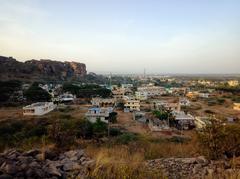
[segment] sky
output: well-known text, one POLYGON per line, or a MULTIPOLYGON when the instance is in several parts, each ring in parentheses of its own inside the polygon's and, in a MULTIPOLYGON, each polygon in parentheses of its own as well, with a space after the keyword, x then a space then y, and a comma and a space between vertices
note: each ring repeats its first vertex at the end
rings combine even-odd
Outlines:
POLYGON ((89 72, 102 73, 143 73, 145 67, 147 73, 182 73, 186 74, 209 73, 240 73, 240 0, 0 0, 0 55, 5 56, 11 56, 20 61, 24 61, 32 59, 49 59, 63 61, 73 61, 85 63, 89 72))

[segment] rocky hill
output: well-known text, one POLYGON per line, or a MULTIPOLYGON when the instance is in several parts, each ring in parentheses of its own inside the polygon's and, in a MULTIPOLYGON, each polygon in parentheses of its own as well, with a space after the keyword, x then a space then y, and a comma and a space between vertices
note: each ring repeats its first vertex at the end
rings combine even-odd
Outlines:
POLYGON ((32 60, 24 62, 20 62, 15 59, 11 57, 8 57, 0 56, 0 80, 8 80, 15 79, 28 81, 35 80, 46 80, 44 81, 51 80, 55 81, 64 80, 72 80, 72 79, 76 80, 84 78, 87 72, 86 69, 86 65, 82 63, 72 62, 64 62, 48 60, 32 60))

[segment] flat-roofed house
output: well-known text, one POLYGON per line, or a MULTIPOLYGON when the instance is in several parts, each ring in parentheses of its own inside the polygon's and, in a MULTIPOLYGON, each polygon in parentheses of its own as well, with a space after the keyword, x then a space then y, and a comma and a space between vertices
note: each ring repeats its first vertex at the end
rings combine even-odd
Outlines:
POLYGON ((179 112, 173 112, 173 114, 175 117, 175 121, 177 122, 177 126, 175 126, 179 129, 182 129, 186 130, 194 127, 195 126, 194 121, 194 117, 190 114, 186 114, 182 111, 177 111, 179 112))
POLYGON ((34 103, 30 105, 23 107, 23 115, 37 115, 37 116, 46 114, 55 109, 56 107, 56 105, 52 102, 37 102, 39 103, 34 103))
POLYGON ((109 114, 114 110, 111 108, 104 108, 96 107, 92 107, 91 109, 90 107, 87 113, 85 113, 86 118, 91 122, 94 123, 98 120, 96 119, 100 119, 103 122, 108 123, 109 114))

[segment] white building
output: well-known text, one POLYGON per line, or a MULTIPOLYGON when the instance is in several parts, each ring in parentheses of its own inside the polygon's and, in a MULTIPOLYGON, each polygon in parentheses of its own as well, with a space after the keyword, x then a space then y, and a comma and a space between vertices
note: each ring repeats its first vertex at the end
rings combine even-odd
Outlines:
POLYGON ((211 94, 207 93, 199 93, 199 97, 202 98, 209 98, 209 95, 211 94))
POLYGON ((148 97, 159 96, 164 95, 162 94, 166 94, 166 91, 164 87, 154 86, 147 86, 145 87, 141 87, 137 88, 137 91, 140 92, 146 92, 148 97))
POLYGON ((149 93, 145 92, 136 91, 135 94, 136 99, 142 101, 149 99, 148 98, 148 94, 149 93))
POLYGON ((108 123, 109 114, 114 111, 113 110, 112 108, 105 108, 93 107, 92 109, 91 107, 85 115, 88 120, 93 123, 94 123, 98 120, 96 119, 100 119, 103 122, 108 123))
POLYGON ((34 103, 30 105, 23 107, 23 115, 43 115, 48 113, 56 108, 56 105, 52 102, 37 102, 39 103, 34 103))

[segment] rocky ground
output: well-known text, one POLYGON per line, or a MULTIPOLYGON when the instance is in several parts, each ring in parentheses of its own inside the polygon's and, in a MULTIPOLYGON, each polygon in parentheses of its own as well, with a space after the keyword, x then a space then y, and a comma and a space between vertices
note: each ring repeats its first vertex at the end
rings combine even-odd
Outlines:
MULTIPOLYGON (((88 173, 94 166, 95 161, 86 156, 83 150, 71 150, 64 153, 58 153, 51 151, 45 151, 45 155, 39 150, 32 150, 25 152, 21 152, 12 149, 0 154, 0 179, 23 178, 87 178, 88 173)), ((199 157, 195 158, 165 158, 153 160, 146 161, 146 169, 154 171, 161 170, 167 178, 172 179, 182 179, 180 178, 189 179, 220 178, 232 178, 236 179, 240 178, 240 166, 236 165, 236 167, 234 170, 231 166, 228 161, 211 161, 207 160, 203 157, 199 157)))
POLYGON ((232 178, 236 179, 240 178, 240 171, 240 166, 235 166, 239 168, 238 168, 233 169, 228 161, 210 161, 205 159, 204 157, 200 156, 201 157, 193 158, 165 158, 147 161, 146 164, 149 169, 156 170, 162 170, 165 175, 167 178, 174 179, 188 178, 191 179, 203 179, 208 178, 212 179, 217 178, 232 178))
POLYGON ((33 150, 26 152, 22 153, 18 151, 14 150, 10 150, 0 154, 0 179, 21 178, 83 178, 87 174, 89 166, 93 165, 94 161, 89 158, 85 155, 83 150, 72 150, 61 154, 57 154, 53 152, 47 151, 45 153, 45 160, 43 160, 43 154, 38 150, 33 150))

